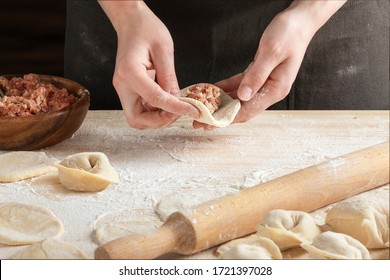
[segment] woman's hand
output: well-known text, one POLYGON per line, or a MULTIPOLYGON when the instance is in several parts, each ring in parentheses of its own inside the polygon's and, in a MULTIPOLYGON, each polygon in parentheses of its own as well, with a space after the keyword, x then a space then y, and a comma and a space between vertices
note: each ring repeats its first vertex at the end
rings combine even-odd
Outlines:
POLYGON ((170 34, 165 26, 142 1, 99 1, 100 4, 113 24, 118 36, 118 45, 113 83, 118 94, 127 120, 130 126, 138 129, 163 127, 170 124, 182 115, 187 115, 197 119, 199 112, 193 106, 179 100, 180 92, 174 68, 173 42, 170 34), (156 75, 158 83, 154 82, 156 75))
MULTIPOLYGON (((259 46, 253 61, 244 72, 217 83, 215 84, 220 87, 235 98, 239 98, 242 102, 241 108, 234 121, 236 123, 245 122, 256 116, 275 103, 285 98, 289 92, 298 72, 307 48, 316 31, 345 3, 345 0, 338 1, 294 1, 290 7, 279 14, 274 18, 264 32, 260 40, 259 46)), ((206 130, 213 129, 208 125, 202 124, 198 122, 194 122, 194 128, 198 128, 202 127, 206 130)))

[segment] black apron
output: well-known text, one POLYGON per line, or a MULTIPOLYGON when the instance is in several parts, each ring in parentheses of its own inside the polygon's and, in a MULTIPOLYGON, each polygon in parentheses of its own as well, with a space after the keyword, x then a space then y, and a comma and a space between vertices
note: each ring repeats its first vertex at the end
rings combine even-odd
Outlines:
MULTIPOLYGON (((296 79, 289 94, 285 99, 270 107, 270 109, 313 110, 319 109, 330 110, 389 109, 389 0, 349 0, 316 34, 309 46, 296 79)), ((150 0, 145 2, 150 8, 166 25, 172 36, 175 48, 175 66, 180 88, 199 82, 208 82, 213 83, 244 71, 255 55, 261 35, 274 16, 290 5, 292 0, 193 0, 189 1, 177 0, 150 0)), ((65 52, 65 77, 75 80, 84 85, 91 92, 91 109, 121 109, 119 99, 112 85, 117 42, 116 33, 97 1, 75 1, 67 0, 67 22, 65 52)))

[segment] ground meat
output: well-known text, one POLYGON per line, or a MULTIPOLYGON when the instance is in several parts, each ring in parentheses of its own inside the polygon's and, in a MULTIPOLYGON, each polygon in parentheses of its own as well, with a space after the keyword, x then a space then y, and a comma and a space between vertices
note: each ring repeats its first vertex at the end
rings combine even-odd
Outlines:
POLYGON ((209 110, 212 115, 216 110, 220 109, 219 108, 221 103, 220 91, 220 88, 217 87, 211 84, 203 83, 205 84, 198 84, 191 87, 187 90, 187 97, 195 99, 203 103, 209 110))
POLYGON ((0 88, 5 94, 4 98, 0 98, 0 117, 9 116, 26 116, 42 114, 52 111, 56 111, 64 108, 74 103, 78 98, 71 94, 70 95, 66 89, 60 89, 51 84, 42 82, 40 81, 38 76, 34 74, 27 74, 23 78, 15 77, 9 80, 0 76, 0 88))

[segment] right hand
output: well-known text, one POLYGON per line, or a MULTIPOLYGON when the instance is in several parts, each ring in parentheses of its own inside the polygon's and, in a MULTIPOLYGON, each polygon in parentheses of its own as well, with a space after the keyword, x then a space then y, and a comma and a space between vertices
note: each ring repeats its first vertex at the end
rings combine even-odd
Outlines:
POLYGON ((166 127, 183 114, 197 119, 200 113, 195 107, 178 99, 180 92, 174 68, 173 41, 167 28, 142 1, 100 1, 101 5, 113 24, 118 36, 118 45, 115 69, 113 79, 113 84, 118 94, 128 123, 132 127, 140 129, 166 127), (156 74, 158 83, 154 82, 156 74))

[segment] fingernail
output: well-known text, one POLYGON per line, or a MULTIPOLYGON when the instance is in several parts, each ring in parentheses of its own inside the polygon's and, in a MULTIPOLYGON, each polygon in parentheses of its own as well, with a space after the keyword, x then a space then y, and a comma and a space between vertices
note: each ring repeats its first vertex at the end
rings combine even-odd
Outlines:
POLYGON ((245 85, 240 89, 239 94, 240 92, 239 96, 241 100, 246 101, 250 100, 252 96, 253 92, 251 88, 249 86, 245 85))

